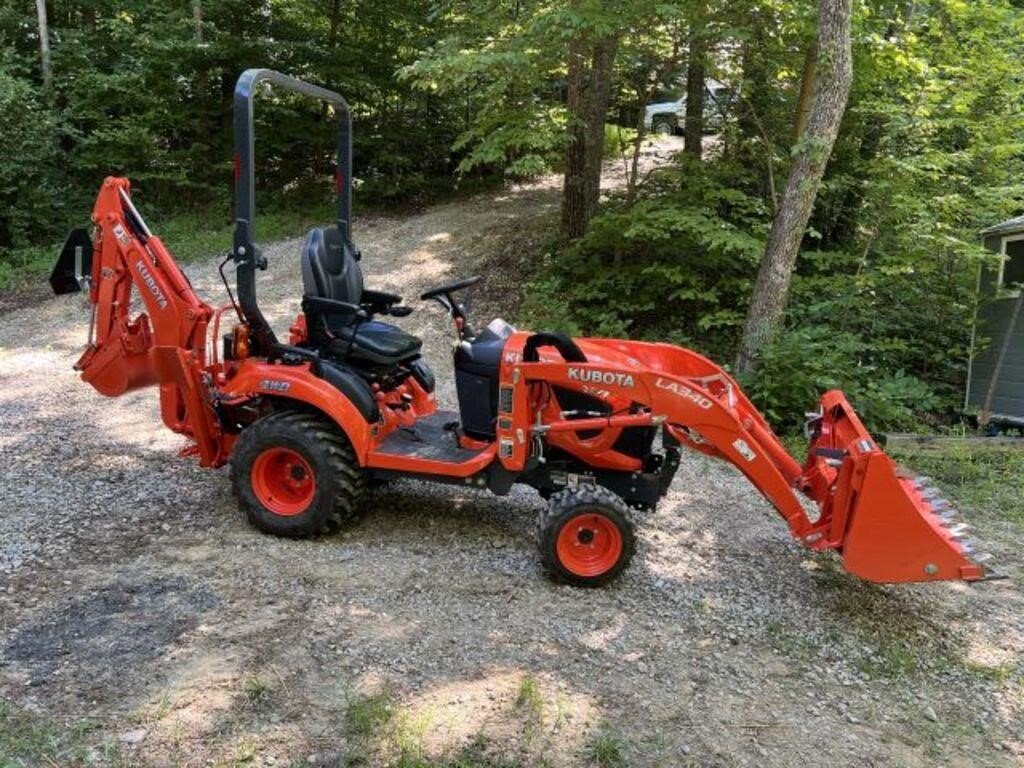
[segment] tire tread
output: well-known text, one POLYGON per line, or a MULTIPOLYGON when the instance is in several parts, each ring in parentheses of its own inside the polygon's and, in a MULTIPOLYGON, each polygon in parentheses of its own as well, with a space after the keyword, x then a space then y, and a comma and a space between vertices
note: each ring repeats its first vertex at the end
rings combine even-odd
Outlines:
POLYGON ((296 410, 286 410, 273 412, 243 430, 233 450, 230 468, 235 493, 250 522, 268 533, 291 537, 306 537, 333 533, 359 517, 361 500, 366 487, 366 473, 360 466, 349 441, 334 424, 318 414, 296 410), (329 509, 311 519, 308 525, 297 526, 286 529, 269 526, 258 515, 244 490, 240 488, 240 471, 235 457, 247 454, 251 446, 268 434, 285 434, 297 442, 304 443, 309 451, 322 453, 334 482, 334 492, 329 509))
POLYGON ((580 586, 593 587, 602 585, 616 578, 629 564, 635 551, 635 524, 631 510, 622 498, 607 488, 597 485, 580 485, 574 488, 567 488, 551 495, 548 505, 539 513, 537 525, 537 541, 544 568, 556 580, 580 586), (621 517, 623 538, 623 553, 616 565, 606 573, 595 577, 578 577, 565 570, 558 561, 555 540, 563 522, 574 515, 579 507, 603 509, 621 517))

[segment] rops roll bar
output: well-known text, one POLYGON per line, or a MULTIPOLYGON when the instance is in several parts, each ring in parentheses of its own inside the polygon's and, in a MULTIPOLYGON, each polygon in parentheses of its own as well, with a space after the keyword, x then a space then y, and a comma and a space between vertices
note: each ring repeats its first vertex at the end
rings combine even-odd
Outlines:
POLYGON ((254 99, 258 85, 264 82, 329 103, 337 109, 338 125, 336 186, 337 192, 337 225, 346 245, 351 247, 352 137, 350 107, 340 94, 268 69, 248 69, 242 73, 236 84, 233 99, 234 143, 235 225, 233 241, 233 258, 236 265, 238 300, 243 315, 250 328, 251 336, 265 355, 277 343, 277 339, 259 309, 256 301, 255 270, 266 268, 266 262, 254 243, 255 199, 255 152, 254 99))

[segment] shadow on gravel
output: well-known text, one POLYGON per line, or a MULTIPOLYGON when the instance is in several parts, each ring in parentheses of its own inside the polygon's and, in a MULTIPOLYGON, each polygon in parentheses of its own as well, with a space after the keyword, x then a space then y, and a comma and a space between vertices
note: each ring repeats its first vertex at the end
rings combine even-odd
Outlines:
POLYGON ((136 577, 126 575, 83 596, 54 606, 41 617, 16 629, 4 647, 4 662, 16 662, 27 673, 29 686, 55 685, 86 699, 96 689, 118 690, 125 696, 128 688, 145 685, 144 676, 137 673, 141 665, 162 655, 184 634, 198 625, 203 615, 218 605, 218 598, 208 589, 190 584, 185 578, 140 574, 136 577))

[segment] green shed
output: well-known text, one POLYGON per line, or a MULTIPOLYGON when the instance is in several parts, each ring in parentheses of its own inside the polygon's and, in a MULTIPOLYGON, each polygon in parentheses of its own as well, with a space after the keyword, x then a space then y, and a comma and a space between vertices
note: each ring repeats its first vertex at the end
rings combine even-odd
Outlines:
POLYGON ((978 290, 981 301, 975 324, 966 395, 966 408, 977 410, 982 422, 1024 427, 1024 302, 1024 215, 997 225, 981 232, 985 248, 1004 257, 998 264, 983 267, 979 273, 978 290))

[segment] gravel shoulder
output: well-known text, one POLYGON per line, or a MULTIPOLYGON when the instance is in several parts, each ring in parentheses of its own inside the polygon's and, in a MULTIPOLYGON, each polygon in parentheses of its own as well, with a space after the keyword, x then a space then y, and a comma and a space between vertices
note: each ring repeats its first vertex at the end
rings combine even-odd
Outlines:
MULTIPOLYGON (((878 588, 846 576, 832 557, 811 555, 792 541, 778 517, 735 470, 699 456, 687 457, 660 509, 640 518, 639 549, 631 570, 610 588, 588 592, 550 583, 541 573, 532 535, 541 500, 529 489, 498 499, 464 489, 401 481, 373 493, 365 519, 336 536, 310 541, 283 541, 261 535, 247 525, 231 497, 225 471, 207 471, 176 455, 183 442, 161 428, 154 391, 106 401, 81 382, 70 368, 84 343, 88 315, 81 297, 65 297, 7 313, 0 332, 0 763, 13 766, 25 733, 49 728, 58 757, 42 764, 153 765, 795 766, 1024 766, 1024 620, 1019 527, 993 518, 976 522, 1012 578, 971 588, 963 584, 878 588)), ((492 192, 401 218, 375 217, 355 222, 368 285, 412 297, 434 284, 488 267, 492 245, 520 228, 550 224, 557 210, 558 191, 550 181, 492 192)), ((258 283, 262 307, 276 327, 286 328, 300 303, 299 240, 266 247, 271 268, 258 283)), ((441 401, 453 406, 449 330, 440 311, 414 302, 418 310, 399 324, 424 338, 427 357, 438 376, 441 401)), ((201 295, 221 301, 212 258, 186 269, 201 295)), ((480 318, 510 305, 487 293, 473 310, 480 318)))

